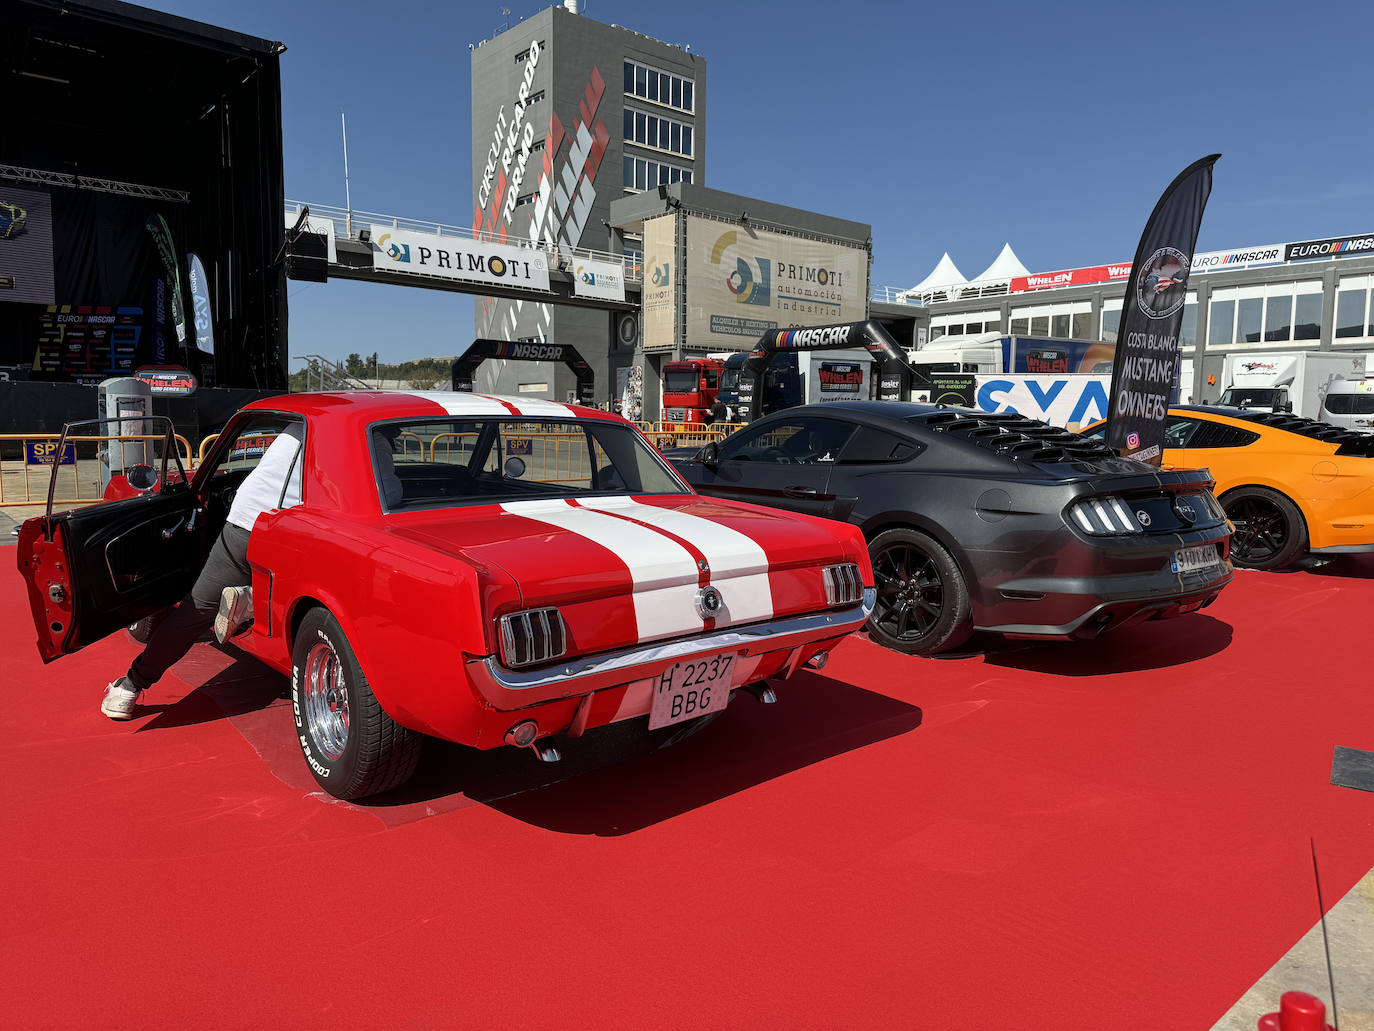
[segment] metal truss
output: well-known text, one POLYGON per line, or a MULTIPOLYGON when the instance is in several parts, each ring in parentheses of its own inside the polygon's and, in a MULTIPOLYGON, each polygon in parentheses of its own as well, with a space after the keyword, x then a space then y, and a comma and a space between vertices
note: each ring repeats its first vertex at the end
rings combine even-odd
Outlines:
POLYGON ((190 192, 95 177, 82 176, 10 165, 0 164, 0 178, 24 182, 86 190, 167 202, 186 204, 190 202, 190 192))

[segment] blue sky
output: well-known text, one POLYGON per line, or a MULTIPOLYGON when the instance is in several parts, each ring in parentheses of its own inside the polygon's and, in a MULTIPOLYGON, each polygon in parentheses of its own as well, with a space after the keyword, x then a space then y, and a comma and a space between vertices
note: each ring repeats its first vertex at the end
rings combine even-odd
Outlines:
MULTIPOLYGON (((981 272, 1008 240, 1032 272, 1130 259, 1149 210, 1172 177, 1199 155, 1222 152, 1198 245, 1200 251, 1374 230, 1374 140, 1362 67, 1374 28, 1374 3, 1209 3, 1187 4, 965 3, 656 3, 592 0, 584 15, 684 44, 708 59, 706 185, 873 224, 875 284, 909 286, 925 276, 946 249, 968 277, 981 272)), ((463 225, 471 222, 469 43, 491 37, 506 19, 500 3, 336 0, 155 0, 160 9, 287 43, 282 60, 286 193, 291 200, 344 204, 339 110, 348 114, 352 200, 354 208, 463 225)), ((384 361, 455 353, 472 337, 471 299, 463 295, 333 282, 324 285, 290 284, 291 354, 379 353, 384 361)), ((506 0, 512 23, 549 5, 506 0)))

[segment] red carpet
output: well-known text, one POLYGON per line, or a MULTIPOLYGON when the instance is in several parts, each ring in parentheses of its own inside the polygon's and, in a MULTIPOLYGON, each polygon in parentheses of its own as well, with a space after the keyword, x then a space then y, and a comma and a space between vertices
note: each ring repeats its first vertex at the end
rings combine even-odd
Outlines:
POLYGON ((539 767, 523 755, 477 755, 436 747, 406 795, 366 807, 332 802, 313 790, 276 697, 285 684, 202 645, 146 698, 152 715, 121 726, 98 715, 100 688, 127 664, 133 646, 114 639, 44 669, 38 662, 19 577, 0 574, 0 669, 8 689, 1 826, 7 862, 0 1009, 6 1027, 573 1026, 648 1027, 1206 1028, 1316 920, 1307 836, 1317 837, 1327 902, 1337 900, 1374 862, 1374 795, 1328 785, 1333 745, 1374 748, 1370 656, 1374 563, 1347 562, 1330 573, 1243 574, 1209 611, 1084 645, 1002 646, 986 655, 936 661, 904 658, 851 638, 824 672, 795 680, 771 709, 741 696, 718 722, 676 748, 610 762, 633 744, 603 736, 562 767, 539 767))

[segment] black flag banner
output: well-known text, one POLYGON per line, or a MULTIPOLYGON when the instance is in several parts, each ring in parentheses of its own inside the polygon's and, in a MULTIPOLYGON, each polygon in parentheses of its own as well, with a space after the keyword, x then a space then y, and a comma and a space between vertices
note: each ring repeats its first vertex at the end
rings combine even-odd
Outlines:
POLYGON ((1221 155, 1214 154, 1194 162, 1175 179, 1157 202, 1140 239, 1126 287, 1113 368, 1106 429, 1106 442, 1125 456, 1160 466, 1170 394, 1177 379, 1180 356, 1179 337, 1192 259, 1203 213, 1211 189, 1212 167, 1221 155))

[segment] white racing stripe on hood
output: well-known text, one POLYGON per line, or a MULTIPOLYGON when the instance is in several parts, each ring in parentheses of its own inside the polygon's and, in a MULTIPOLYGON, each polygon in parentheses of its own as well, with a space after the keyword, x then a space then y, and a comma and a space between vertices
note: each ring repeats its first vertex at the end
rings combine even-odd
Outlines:
POLYGON ((769 563, 765 550, 752 537, 712 520, 674 509, 663 508, 636 501, 628 497, 591 498, 580 501, 583 507, 621 514, 661 528, 688 542, 702 552, 710 566, 710 581, 721 593, 725 609, 717 621, 717 626, 772 618, 774 610, 768 571, 769 563))
MULTIPOLYGON (((572 532, 601 546, 616 556, 629 571, 633 585, 633 600, 638 638, 641 642, 665 637, 702 632, 704 623, 696 611, 695 600, 698 589, 698 571, 694 557, 679 544, 661 533, 600 512, 570 506, 561 500, 505 503, 500 506, 505 512, 572 532)), ((557 563, 557 555, 550 555, 550 563, 557 563)))

